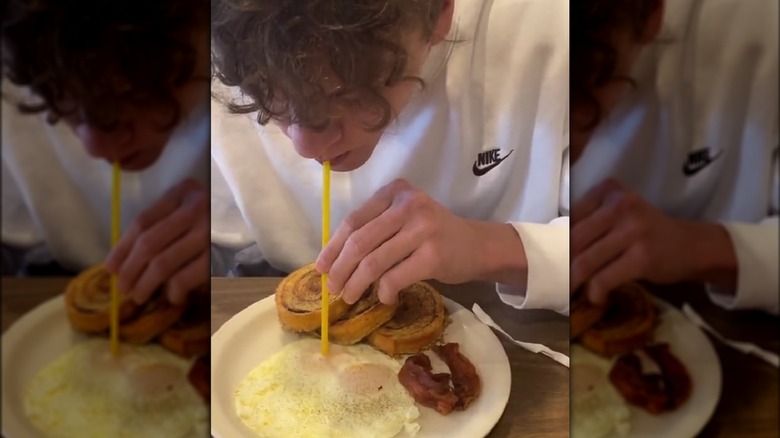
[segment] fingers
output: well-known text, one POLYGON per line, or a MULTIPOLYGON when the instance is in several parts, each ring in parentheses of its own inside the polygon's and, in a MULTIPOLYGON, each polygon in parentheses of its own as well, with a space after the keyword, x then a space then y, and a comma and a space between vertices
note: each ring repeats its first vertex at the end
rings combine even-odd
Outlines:
MULTIPOLYGON (((174 286, 170 295, 177 299, 184 294, 178 288, 204 280, 197 276, 192 279, 182 280, 180 271, 186 271, 188 267, 204 253, 208 254, 209 243, 208 228, 208 198, 206 192, 196 181, 189 179, 176 185, 161 198, 137 217, 128 231, 106 261, 107 268, 118 275, 118 286, 122 292, 131 294, 133 300, 140 303, 145 301, 163 284, 172 282, 174 286)), ((207 266, 202 268, 204 273, 208 273, 207 266)))
POLYGON ((406 181, 400 180, 396 180, 382 188, 363 205, 352 213, 340 224, 335 232, 326 246, 321 252, 316 262, 317 270, 322 273, 330 273, 332 265, 342 251, 347 240, 354 233, 359 230, 370 221, 376 218, 391 206, 394 197, 399 191, 407 189, 411 187, 406 181))
MULTIPOLYGON (((177 240, 150 260, 143 270, 137 281, 132 287, 132 293, 135 301, 142 302, 154 293, 159 287, 175 277, 184 266, 204 253, 209 254, 208 247, 208 231, 204 222, 204 226, 199 226, 193 229, 181 238, 177 240)), ((208 272, 206 267, 203 272, 208 272)))
POLYGON ((590 301, 596 304, 601 304, 606 302, 610 292, 616 289, 624 284, 637 279, 641 277, 641 261, 637 259, 636 252, 630 250, 617 258, 595 274, 589 282, 588 293, 588 297, 590 301))
MULTIPOLYGON (((363 274, 372 272, 384 263, 377 261, 377 257, 381 258, 387 249, 377 254, 371 254, 377 252, 381 246, 389 241, 393 240, 403 225, 403 210, 391 207, 348 237, 341 252, 331 266, 328 285, 331 290, 339 291, 344 289, 345 299, 353 298, 353 293, 358 294, 355 301, 365 289, 356 290, 363 282, 353 282, 346 288, 345 284, 351 277, 359 265, 372 266, 367 273, 363 268, 363 274)), ((375 280, 384 271, 377 272, 374 277, 370 279, 369 283, 375 280)), ((391 246, 398 243, 390 243, 391 246)))
POLYGON ((106 268, 113 273, 117 273, 124 264, 137 242, 139 236, 150 226, 154 225, 158 221, 174 212, 178 206, 178 201, 166 200, 166 202, 159 202, 140 214, 110 253, 105 263, 106 268))
POLYGON ((585 219, 598 209, 602 204, 606 196, 614 192, 618 192, 623 190, 623 186, 617 181, 613 179, 608 179, 593 188, 572 208, 570 216, 571 222, 575 224, 580 221, 585 219))
POLYGON ((620 255, 631 245, 631 235, 630 230, 626 227, 621 227, 612 230, 603 238, 592 245, 579 255, 572 259, 571 268, 571 291, 579 289, 584 283, 589 281, 594 274, 620 255))
POLYGON ((414 251, 418 244, 418 237, 407 229, 403 229, 398 233, 375 250, 360 260, 356 269, 352 272, 343 288, 343 299, 349 304, 356 302, 370 284, 382 278, 391 268, 404 260, 414 251))
POLYGON ((589 215, 572 226, 571 231, 571 242, 570 251, 573 258, 577 256, 599 239, 603 238, 610 230, 616 226, 620 218, 619 214, 620 210, 620 199, 623 192, 611 192, 604 200, 602 205, 589 215))
POLYGON ((209 281, 209 261, 210 263, 209 252, 203 251, 196 258, 185 265, 183 269, 178 270, 174 276, 167 282, 166 294, 169 301, 173 304, 179 305, 184 304, 189 293, 201 285, 209 281))
POLYGON ((161 198, 154 203, 146 210, 137 217, 117 245, 109 254, 105 262, 105 266, 108 271, 114 273, 118 273, 119 267, 122 266, 133 247, 139 235, 144 231, 172 213, 178 208, 182 201, 184 194, 200 187, 198 183, 190 178, 173 187, 161 198))
POLYGON ((346 242, 352 234, 359 230, 367 223, 378 216, 388 208, 391 204, 391 200, 383 198, 370 199, 367 203, 351 214, 340 224, 328 243, 323 249, 318 257, 316 264, 317 269, 323 273, 329 273, 335 261, 344 248, 346 242))
POLYGON ((171 269, 180 267, 185 261, 194 256, 192 252, 187 250, 191 247, 205 247, 210 239, 204 232, 192 234, 193 224, 204 219, 202 216, 206 210, 208 200, 204 195, 193 201, 189 202, 145 231, 133 242, 133 246, 121 267, 118 273, 119 287, 124 293, 132 292, 133 296, 143 301, 158 287, 166 280, 161 275, 172 274, 171 269), (182 253, 171 252, 175 249, 177 251, 186 250, 182 253), (147 273, 151 270, 152 274, 147 273))
POLYGON ((395 304, 398 300, 399 292, 405 288, 417 282, 429 278, 427 257, 425 250, 420 249, 388 271, 379 279, 377 292, 379 300, 383 303, 388 304, 395 304))

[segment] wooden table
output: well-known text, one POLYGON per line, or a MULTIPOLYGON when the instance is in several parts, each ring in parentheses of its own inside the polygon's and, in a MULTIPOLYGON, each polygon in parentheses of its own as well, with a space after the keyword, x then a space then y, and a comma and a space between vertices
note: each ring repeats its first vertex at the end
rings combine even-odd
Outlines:
MULTIPOLYGON (((699 436, 703 438, 716 437, 775 438, 780 436, 779 411, 780 370, 752 355, 746 355, 720 343, 708 334, 720 359, 723 375, 721 396, 715 412, 699 436)), ((686 302, 710 325, 728 339, 753 343, 775 353, 780 352, 780 339, 778 335, 780 319, 760 311, 728 311, 712 303, 700 284, 679 284, 672 286, 650 286, 653 294, 679 308, 686 302)))
POLYGON ((2 331, 5 332, 12 324, 26 313, 45 301, 63 293, 70 278, 27 278, 3 277, 0 283, 0 306, 2 310, 2 331))
MULTIPOLYGON (((542 355, 533 354, 514 345, 499 337, 509 359, 512 375, 512 386, 509 400, 502 417, 488 437, 564 437, 569 435, 569 374, 567 368, 542 355)), ((512 336, 519 340, 543 343, 568 355, 568 319, 551 311, 519 311, 501 303, 492 285, 480 284, 450 286, 433 283, 446 296, 469 309, 475 302, 512 336)), ((216 331, 229 318, 251 304, 272 294, 280 278, 238 278, 234 279, 214 278, 212 282, 212 332, 216 331)))

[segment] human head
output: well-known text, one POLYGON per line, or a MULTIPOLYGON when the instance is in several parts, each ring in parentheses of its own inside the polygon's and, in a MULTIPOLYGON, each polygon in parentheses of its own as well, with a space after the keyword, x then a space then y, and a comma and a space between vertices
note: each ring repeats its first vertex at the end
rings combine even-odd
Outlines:
POLYGON ((119 161, 125 170, 142 170, 157 160, 176 126, 209 92, 209 8, 206 0, 119 0, 110 2, 93 0, 8 0, 2 12, 3 74, 14 84, 31 89, 34 99, 15 103, 24 113, 46 113, 50 124, 61 120, 70 126, 92 156, 109 161, 119 161))
POLYGON ((431 47, 443 41, 450 29, 455 0, 217 0, 212 5, 212 57, 216 78, 226 85, 239 87, 247 101, 228 101, 228 108, 234 113, 256 113, 259 124, 277 123, 292 141, 297 153, 304 157, 321 161, 330 160, 334 171, 349 171, 362 166, 370 157, 382 134, 422 84, 420 74, 431 47))
POLYGON ((570 25, 571 143, 572 160, 576 161, 586 146, 592 134, 603 120, 619 102, 628 88, 633 84, 630 73, 636 59, 643 47, 655 40, 660 31, 663 17, 664 0, 572 0, 570 7, 570 25))

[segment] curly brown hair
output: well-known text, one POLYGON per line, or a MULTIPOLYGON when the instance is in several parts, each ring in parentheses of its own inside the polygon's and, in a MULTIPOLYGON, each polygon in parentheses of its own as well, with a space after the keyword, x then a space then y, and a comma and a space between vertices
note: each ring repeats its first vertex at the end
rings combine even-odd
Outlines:
POLYGON ((48 122, 53 123, 63 117, 75 115, 82 121, 110 130, 120 122, 122 109, 129 105, 143 107, 159 107, 171 113, 170 125, 176 124, 181 117, 181 110, 172 94, 173 89, 197 77, 209 81, 209 71, 195 72, 197 51, 193 43, 193 35, 198 28, 207 31, 209 23, 208 0, 143 0, 121 1, 75 0, 6 0, 2 12, 2 66, 4 76, 17 85, 30 88, 37 97, 36 102, 18 102, 17 107, 24 113, 48 112, 48 122))
POLYGON ((257 113, 257 121, 262 125, 273 119, 319 129, 325 128, 329 120, 328 111, 333 102, 367 110, 376 115, 376 123, 368 123, 366 129, 383 129, 394 117, 390 106, 380 93, 380 89, 411 79, 422 84, 422 79, 406 76, 408 55, 402 43, 403 37, 421 29, 424 38, 430 38, 442 10, 443 0, 318 0, 298 1, 276 0, 215 0, 212 4, 212 69, 216 78, 227 86, 237 86, 248 100, 225 102, 232 113, 257 113), (322 78, 329 75, 336 78, 340 85, 335 92, 323 89, 322 78))
POLYGON ((613 81, 626 81, 633 84, 632 78, 617 76, 618 56, 614 43, 616 35, 627 32, 636 39, 640 37, 650 16, 658 6, 660 0, 638 0, 634 1, 616 0, 572 0, 570 4, 570 95, 572 106, 586 108, 592 117, 573 129, 589 130, 596 126, 602 119, 603 110, 594 96, 594 90, 613 81))

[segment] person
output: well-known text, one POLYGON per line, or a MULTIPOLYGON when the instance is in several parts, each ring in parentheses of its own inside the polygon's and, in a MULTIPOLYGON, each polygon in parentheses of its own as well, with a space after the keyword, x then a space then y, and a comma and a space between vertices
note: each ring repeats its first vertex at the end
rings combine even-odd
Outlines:
POLYGON ((2 235, 4 276, 37 271, 25 265, 52 262, 71 274, 101 263, 117 275, 119 290, 141 303, 163 285, 170 302, 183 303, 189 291, 208 282, 209 239, 208 234, 209 129, 208 120, 209 81, 209 11, 205 1, 79 2, 71 0, 44 0, 33 2, 13 0, 4 3, 2 18, 3 69, 2 146, 2 235), (112 164, 116 161, 122 168, 121 220, 123 233, 118 245, 111 250, 112 164))
POLYGON ((394 303, 400 290, 417 281, 431 279, 453 284, 478 280, 496 283, 501 300, 518 308, 545 308, 568 313, 568 9, 565 1, 389 0, 354 3, 340 0, 317 0, 290 3, 279 0, 228 1, 217 1, 212 12, 213 89, 212 120, 212 269, 215 275, 259 274, 265 266, 286 274, 310 262, 329 275, 329 287, 351 304, 375 281, 381 302, 394 303), (329 243, 321 249, 321 163, 332 163, 331 222, 336 228, 329 243))
POLYGON ((719 0, 645 0, 628 3, 611 0, 579 0, 572 2, 572 244, 572 292, 586 284, 590 300, 603 303, 610 290, 628 281, 641 280, 664 284, 686 281, 703 282, 712 301, 728 309, 759 309, 778 314, 778 192, 780 184, 778 173, 778 43, 778 0, 734 2, 719 0))

